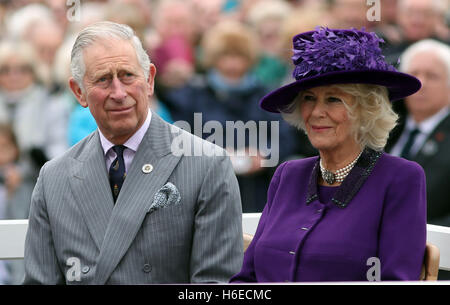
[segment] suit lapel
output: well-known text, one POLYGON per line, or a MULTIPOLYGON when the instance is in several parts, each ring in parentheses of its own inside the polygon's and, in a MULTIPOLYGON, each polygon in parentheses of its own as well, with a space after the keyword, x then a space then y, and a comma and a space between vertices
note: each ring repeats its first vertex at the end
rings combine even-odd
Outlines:
POLYGON ((450 130, 450 115, 449 115, 443 119, 434 130, 426 140, 424 144, 419 151, 413 160, 414 161, 424 166, 431 160, 434 158, 439 151, 442 151, 441 145, 446 145, 446 141, 445 137, 448 136, 448 130, 450 130))
POLYGON ((152 112, 152 119, 148 130, 142 141, 134 158, 113 210, 103 242, 97 264, 96 277, 95 283, 100 284, 104 284, 108 279, 130 246, 141 226, 147 212, 153 200, 154 195, 167 181, 181 158, 170 154, 170 134, 169 125, 163 122, 161 118, 152 112), (144 173, 141 168, 146 164, 151 164, 154 169, 149 173, 144 173))
POLYGON ((100 250, 113 209, 113 200, 107 175, 103 151, 100 142, 98 132, 95 132, 87 143, 85 148, 78 158, 71 161, 75 164, 71 167, 73 170, 70 182, 73 193, 80 208, 89 231, 97 246, 98 250, 100 250))

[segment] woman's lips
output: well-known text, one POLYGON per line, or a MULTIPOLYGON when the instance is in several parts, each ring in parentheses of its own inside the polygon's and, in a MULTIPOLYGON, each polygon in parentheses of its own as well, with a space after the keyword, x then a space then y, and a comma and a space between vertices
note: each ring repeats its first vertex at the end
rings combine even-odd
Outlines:
POLYGON ((312 130, 316 132, 320 132, 325 131, 331 129, 331 127, 325 126, 313 126, 315 125, 311 126, 312 130))

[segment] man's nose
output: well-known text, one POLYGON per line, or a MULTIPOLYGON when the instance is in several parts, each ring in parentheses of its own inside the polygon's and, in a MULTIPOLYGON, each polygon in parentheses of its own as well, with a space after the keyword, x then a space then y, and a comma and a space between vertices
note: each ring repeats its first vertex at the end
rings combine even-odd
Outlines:
POLYGON ((126 98, 127 94, 124 86, 120 80, 116 77, 115 76, 112 80, 111 85, 111 90, 110 97, 115 100, 120 101, 126 98))

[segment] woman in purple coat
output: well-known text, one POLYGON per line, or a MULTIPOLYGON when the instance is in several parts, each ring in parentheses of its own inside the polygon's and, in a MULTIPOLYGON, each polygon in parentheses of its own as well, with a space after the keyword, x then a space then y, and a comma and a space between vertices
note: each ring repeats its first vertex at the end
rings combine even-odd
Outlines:
POLYGON ((416 78, 399 72, 384 60, 379 45, 382 41, 375 34, 357 30, 340 30, 318 28, 295 36, 293 61, 296 66, 293 74, 296 81, 269 94, 261 100, 260 107, 271 112, 280 112, 286 121, 305 131, 311 144, 319 150, 319 156, 285 162, 278 167, 269 186, 267 201, 254 238, 245 254, 242 270, 232 278, 230 282, 364 281, 371 280, 419 280, 426 244, 426 195, 424 171, 418 164, 383 153, 390 130, 396 125, 397 116, 392 110, 390 101, 401 99, 418 91, 421 85, 416 78))

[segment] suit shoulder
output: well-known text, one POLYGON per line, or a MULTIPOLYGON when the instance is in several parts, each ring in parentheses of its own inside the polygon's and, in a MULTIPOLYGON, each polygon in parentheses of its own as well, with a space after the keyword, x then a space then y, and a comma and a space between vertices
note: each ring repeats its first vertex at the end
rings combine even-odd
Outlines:
POLYGON ((318 159, 318 155, 313 157, 310 157, 301 159, 289 160, 284 162, 278 166, 273 176, 273 181, 276 181, 282 177, 285 178, 286 176, 288 180, 290 178, 297 177, 301 173, 311 173, 315 164, 318 159))
POLYGON ((314 156, 312 157, 304 158, 300 159, 292 160, 287 161, 281 164, 279 167, 283 169, 283 172, 291 173, 292 172, 296 172, 304 170, 312 170, 313 167, 318 159, 318 156, 314 156))
POLYGON ((67 170, 66 166, 68 161, 72 159, 76 159, 84 150, 88 144, 96 135, 96 131, 94 131, 62 154, 50 160, 45 164, 46 170, 67 170))
POLYGON ((172 135, 171 150, 172 154, 181 156, 198 157, 203 157, 207 158, 212 157, 223 157, 228 155, 225 150, 219 146, 187 131, 183 127, 187 128, 190 126, 179 126, 167 123, 170 127, 170 130, 172 135))
POLYGON ((436 129, 436 130, 440 130, 441 129, 446 132, 450 133, 450 112, 438 125, 436 129))

